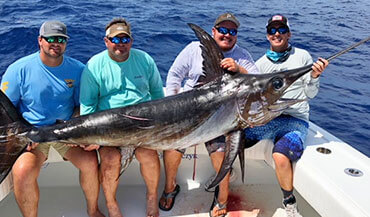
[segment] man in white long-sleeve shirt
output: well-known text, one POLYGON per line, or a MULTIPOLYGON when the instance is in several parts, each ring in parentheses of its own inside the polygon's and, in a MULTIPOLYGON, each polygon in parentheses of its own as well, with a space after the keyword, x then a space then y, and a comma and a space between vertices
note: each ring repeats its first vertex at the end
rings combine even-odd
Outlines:
MULTIPOLYGON (((275 163, 275 172, 283 194, 283 203, 287 216, 297 217, 301 217, 297 209, 296 200, 293 194, 293 172, 292 163, 298 160, 302 155, 304 148, 304 142, 308 131, 309 111, 309 105, 307 100, 293 105, 283 112, 284 113, 263 126, 250 128, 245 129, 246 140, 249 146, 258 141, 264 139, 271 139, 274 143, 273 151, 272 155, 275 163)), ((267 38, 270 43, 270 49, 255 63, 261 73, 269 73, 302 67, 314 63, 309 53, 305 50, 293 47, 288 43, 291 36, 290 27, 286 17, 279 15, 274 15, 268 21, 266 26, 267 30, 267 38)), ((315 97, 319 89, 319 77, 328 64, 327 60, 321 58, 313 65, 311 73, 307 73, 291 85, 286 91, 282 98, 291 99, 309 99, 315 97)))
MULTIPOLYGON (((221 49, 225 57, 220 64, 221 67, 230 71, 238 73, 259 73, 249 52, 236 44, 237 40, 237 30, 240 24, 233 14, 226 13, 219 16, 216 20, 212 29, 213 38, 221 49)), ((192 89, 197 83, 200 76, 203 75, 202 68, 203 59, 199 41, 189 43, 183 50, 182 50, 175 60, 168 73, 166 85, 166 91, 167 95, 173 95, 179 93, 182 84, 185 79, 184 91, 192 89)), ((175 201, 176 196, 180 190, 180 186, 176 182, 176 177, 178 168, 181 161, 181 157, 185 150, 169 150, 164 152, 164 161, 166 176, 165 188, 159 203, 159 207, 166 212, 171 209, 175 201)), ((214 201, 211 207, 210 216, 223 216, 227 214, 226 206, 228 194, 229 173, 223 180, 215 191, 214 201)), ((211 158, 213 166, 216 171, 220 169, 224 154, 225 141, 225 137, 222 136, 206 143, 206 146, 211 158)))

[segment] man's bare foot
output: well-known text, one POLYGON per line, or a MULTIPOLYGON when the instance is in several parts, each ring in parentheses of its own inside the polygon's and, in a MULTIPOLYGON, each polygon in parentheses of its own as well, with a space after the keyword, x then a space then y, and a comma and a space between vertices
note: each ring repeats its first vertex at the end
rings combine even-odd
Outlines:
POLYGON ((109 217, 123 217, 123 216, 119 207, 117 203, 116 205, 107 207, 108 209, 109 217))
POLYGON ((105 217, 105 215, 104 215, 99 211, 101 210, 96 210, 96 211, 91 213, 90 215, 89 213, 89 217, 105 217))
POLYGON ((156 195, 152 197, 148 196, 147 199, 147 208, 146 206, 147 217, 159 217, 158 200, 156 195))

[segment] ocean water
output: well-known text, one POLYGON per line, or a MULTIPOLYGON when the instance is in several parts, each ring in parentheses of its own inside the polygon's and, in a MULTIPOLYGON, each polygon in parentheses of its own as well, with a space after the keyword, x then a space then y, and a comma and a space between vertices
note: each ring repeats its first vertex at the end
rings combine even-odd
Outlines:
MULTIPOLYGON (((7 67, 16 60, 38 50, 37 38, 40 25, 46 20, 53 19, 60 20, 67 24, 70 37, 66 54, 86 63, 91 56, 105 49, 103 41, 105 25, 114 17, 125 17, 132 25, 134 43, 133 47, 144 50, 150 54, 156 62, 164 82, 168 71, 177 54, 191 41, 197 39, 186 23, 195 23, 210 32, 214 21, 219 14, 226 12, 232 12, 237 16, 241 24, 238 36, 239 45, 249 50, 255 60, 264 54, 269 45, 265 35, 265 23, 271 15, 279 13, 289 17, 292 33, 291 43, 295 46, 306 49, 310 52, 314 59, 321 57, 327 57, 366 37, 370 36, 370 0, 333 0, 321 1, 317 0, 307 1, 290 0, 254 1, 201 1, 159 0, 155 1, 143 0, 129 0, 125 1, 109 0, 102 1, 40 0, 0 1, 0 74, 4 73, 7 67)), ((311 101, 311 121, 317 124, 370 157, 370 41, 354 50, 334 60, 321 77, 321 88, 318 96, 311 101)))

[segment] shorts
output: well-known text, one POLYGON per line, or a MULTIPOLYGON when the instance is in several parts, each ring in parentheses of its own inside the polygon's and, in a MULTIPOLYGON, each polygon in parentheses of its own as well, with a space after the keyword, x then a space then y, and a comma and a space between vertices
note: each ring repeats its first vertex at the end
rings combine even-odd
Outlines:
MULTIPOLYGON (((207 150, 209 155, 210 155, 215 152, 225 152, 226 143, 225 140, 225 136, 220 136, 207 142, 205 144, 207 150)), ((186 149, 177 149, 177 151, 183 154, 185 153, 186 149)))
POLYGON ((246 146, 250 146, 261 140, 266 139, 271 139, 274 143, 273 153, 277 152, 283 154, 288 157, 292 161, 297 161, 302 155, 305 147, 304 142, 307 136, 309 126, 307 122, 301 119, 296 118, 289 115, 281 115, 274 119, 265 125, 251 128, 248 128, 244 130, 247 142, 246 146))
POLYGON ((65 159, 64 157, 66 153, 71 147, 67 146, 66 144, 54 142, 49 142, 45 143, 40 143, 35 149, 40 151, 48 158, 49 151, 51 146, 65 159))

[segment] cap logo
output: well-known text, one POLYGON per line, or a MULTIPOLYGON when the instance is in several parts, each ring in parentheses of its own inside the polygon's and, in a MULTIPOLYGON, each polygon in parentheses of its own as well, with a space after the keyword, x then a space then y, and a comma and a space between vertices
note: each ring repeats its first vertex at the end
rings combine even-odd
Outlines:
POLYGON ((63 28, 59 25, 54 25, 53 24, 52 29, 55 30, 63 32, 63 28))
POLYGON ((283 19, 283 17, 279 15, 276 15, 272 17, 272 21, 282 21, 283 19))
POLYGON ((118 25, 117 30, 123 30, 125 29, 121 26, 119 26, 118 25))
POLYGON ((231 15, 229 14, 228 13, 226 17, 228 18, 231 18, 231 15))

